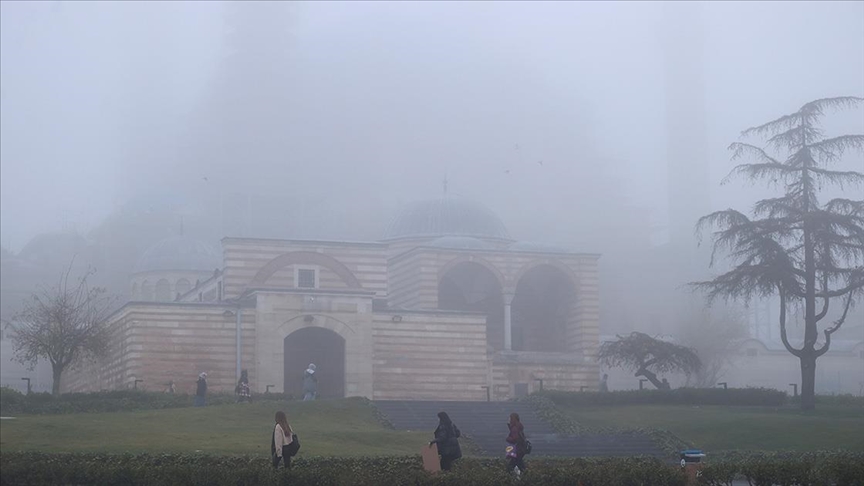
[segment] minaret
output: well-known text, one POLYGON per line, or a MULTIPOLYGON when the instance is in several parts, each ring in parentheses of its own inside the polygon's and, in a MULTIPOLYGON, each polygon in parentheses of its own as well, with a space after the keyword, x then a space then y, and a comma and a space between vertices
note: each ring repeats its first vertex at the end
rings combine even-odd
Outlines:
POLYGON ((680 263, 680 270, 692 279, 705 274, 709 261, 704 252, 697 248, 694 233, 697 220, 710 211, 709 153, 707 147, 707 127, 705 101, 702 5, 698 2, 663 2, 663 16, 665 67, 668 188, 670 248, 680 263))
MULTIPOLYGON (((286 173, 291 173, 291 165, 300 163, 293 158, 288 119, 292 111, 289 99, 293 87, 291 57, 292 40, 291 31, 293 15, 297 7, 290 2, 231 2, 224 5, 223 53, 192 120, 190 140, 183 141, 188 151, 185 157, 206 162, 206 174, 189 174, 189 180, 200 181, 203 175, 208 176, 208 191, 219 207, 223 235, 248 236, 257 232, 256 224, 266 220, 276 227, 288 226, 287 204, 277 205, 257 204, 252 196, 278 194, 281 183, 283 192, 287 181, 286 173), (280 169, 278 173, 265 173, 266 168, 280 169)), ((290 216, 295 217, 298 209, 290 216)))

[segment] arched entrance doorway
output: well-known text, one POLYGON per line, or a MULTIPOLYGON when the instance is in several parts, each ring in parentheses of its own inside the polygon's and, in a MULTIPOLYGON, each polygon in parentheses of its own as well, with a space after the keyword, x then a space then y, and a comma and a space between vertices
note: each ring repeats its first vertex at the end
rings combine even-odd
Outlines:
POLYGON ((554 266, 542 264, 530 269, 518 281, 512 304, 512 340, 514 350, 528 351, 559 352, 567 351, 567 328, 574 319, 575 285, 568 275, 554 266))
POLYGON ((284 392, 297 397, 302 397, 304 372, 310 363, 316 364, 318 380, 318 398, 343 398, 345 394, 345 340, 337 333, 328 329, 316 327, 306 327, 289 334, 284 340, 284 392))
POLYGON ((461 262, 454 266, 441 276, 438 288, 438 308, 442 310, 467 311, 484 313, 487 317, 487 344, 499 350, 504 348, 504 304, 501 286, 496 276, 489 268, 474 262, 461 262))

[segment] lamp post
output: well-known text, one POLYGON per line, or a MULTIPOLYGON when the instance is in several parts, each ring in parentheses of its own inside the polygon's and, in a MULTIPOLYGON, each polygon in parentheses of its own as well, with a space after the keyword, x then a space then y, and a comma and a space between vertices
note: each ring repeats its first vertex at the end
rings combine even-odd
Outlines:
POLYGON ((644 389, 644 383, 648 381, 647 379, 640 379, 639 382, 639 389, 642 390, 644 389))
POLYGON ((727 389, 727 382, 720 382, 716 385, 721 386, 723 386, 724 390, 727 389))
POLYGON ((490 386, 481 386, 481 388, 485 389, 486 392, 487 402, 489 402, 491 401, 491 397, 490 386))
POLYGON ((133 389, 137 390, 137 383, 145 381, 142 379, 135 379, 133 385, 133 389))
POLYGON ((27 394, 28 396, 31 392, 31 379, 26 377, 20 379, 27 382, 27 394))

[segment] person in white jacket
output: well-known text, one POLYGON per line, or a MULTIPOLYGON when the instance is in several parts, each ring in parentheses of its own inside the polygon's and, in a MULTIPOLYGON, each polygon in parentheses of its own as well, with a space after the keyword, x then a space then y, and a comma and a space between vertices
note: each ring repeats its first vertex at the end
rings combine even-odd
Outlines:
POLYGON ((275 415, 275 421, 276 423, 273 434, 273 439, 271 447, 271 451, 274 467, 278 468, 280 461, 284 463, 285 468, 291 468, 291 459, 287 447, 293 442, 293 431, 288 423, 284 412, 278 411, 275 415))

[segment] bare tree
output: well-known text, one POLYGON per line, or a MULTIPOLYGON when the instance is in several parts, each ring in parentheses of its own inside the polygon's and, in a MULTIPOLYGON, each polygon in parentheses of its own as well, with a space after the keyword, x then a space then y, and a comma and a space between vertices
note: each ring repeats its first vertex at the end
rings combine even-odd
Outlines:
POLYGON ((68 284, 72 267, 71 263, 54 288, 45 288, 24 301, 23 310, 15 317, 16 331, 13 340, 16 357, 21 363, 28 363, 32 366, 41 358, 47 359, 52 366, 53 376, 52 394, 59 395, 62 374, 70 366, 90 357, 100 356, 105 352, 108 342, 105 321, 111 307, 111 300, 106 295, 104 289, 87 285, 87 280, 95 271, 89 270, 76 283, 68 284))
POLYGON ((707 388, 714 387, 723 376, 732 363, 732 358, 735 354, 742 340, 748 336, 747 329, 738 309, 713 307, 704 309, 690 314, 680 321, 678 334, 682 343, 694 350, 699 357, 703 366, 687 377, 687 385, 699 388, 707 388))
POLYGON ((639 332, 633 332, 629 335, 623 337, 619 335, 617 341, 606 342, 601 345, 598 357, 601 363, 607 367, 622 367, 635 372, 634 376, 643 376, 659 389, 664 386, 657 376, 658 373, 681 372, 688 374, 698 371, 701 367, 700 359, 692 349, 660 340, 639 332))
POLYGON ((841 97, 816 100, 804 105, 796 112, 744 131, 741 135, 766 137, 769 148, 786 156, 783 161, 773 157, 764 149, 747 143, 732 143, 733 160, 746 156, 754 158, 756 162, 737 166, 732 173, 744 176, 752 181, 766 179, 770 185, 781 185, 785 191, 781 197, 763 199, 755 204, 751 218, 734 209, 715 212, 700 219, 698 229, 714 228, 712 267, 718 252, 727 251, 733 268, 709 281, 694 283, 696 287, 705 291, 710 300, 720 298, 731 300, 778 295, 780 335, 785 348, 800 360, 802 409, 815 409, 815 380, 816 360, 830 349, 832 334, 839 330, 856 298, 864 292, 864 200, 837 198, 821 204, 818 196, 824 186, 854 187, 864 182, 864 173, 832 170, 826 167, 849 151, 864 152, 864 135, 845 135, 826 139, 818 124, 826 109, 852 108, 864 102, 863 98, 841 97), (792 305, 801 305, 804 310, 804 340, 800 347, 794 347, 787 338, 787 310, 792 305), (828 314, 831 300, 841 300, 842 315, 823 329, 825 339, 819 346, 819 324, 828 314))

